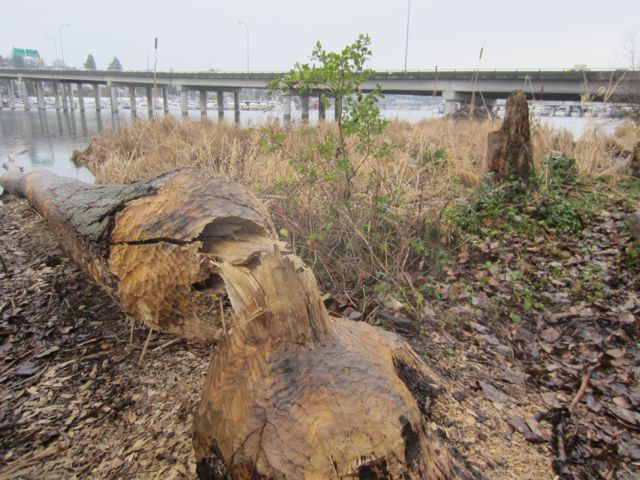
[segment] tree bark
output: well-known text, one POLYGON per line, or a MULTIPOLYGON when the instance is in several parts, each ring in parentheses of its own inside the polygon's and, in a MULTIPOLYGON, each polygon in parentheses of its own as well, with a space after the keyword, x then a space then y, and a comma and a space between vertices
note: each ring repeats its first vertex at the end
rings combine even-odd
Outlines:
POLYGON ((534 169, 530 136, 529 115, 527 100, 525 94, 521 91, 514 91, 507 100, 505 117, 501 128, 494 132, 489 133, 487 145, 487 167, 489 172, 493 173, 495 181, 503 181, 511 177, 515 177, 525 180, 533 174, 534 169))
POLYGON ((182 336, 193 341, 210 343, 222 334, 223 325, 218 299, 225 294, 221 278, 212 271, 212 257, 201 250, 211 240, 259 233, 274 237, 274 231, 266 211, 260 202, 235 183, 222 178, 187 169, 171 172, 156 178, 125 185, 91 185, 42 171, 33 172, 23 175, 15 163, 9 162, 4 165, 8 172, 0 178, 0 185, 12 193, 25 197, 47 222, 73 260, 95 281, 117 300, 128 315, 143 322, 153 329, 182 336))

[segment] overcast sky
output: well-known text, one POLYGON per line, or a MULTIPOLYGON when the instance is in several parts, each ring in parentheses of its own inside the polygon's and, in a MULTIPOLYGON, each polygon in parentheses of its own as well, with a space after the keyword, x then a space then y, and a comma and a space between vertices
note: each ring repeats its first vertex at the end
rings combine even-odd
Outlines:
MULTIPOLYGON (((55 60, 53 41, 45 37, 54 37, 60 57, 59 26, 67 22, 71 27, 62 29, 64 56, 67 65, 81 67, 89 53, 94 55, 99 68, 104 68, 115 54, 126 69, 144 69, 153 63, 153 43, 155 35, 159 38, 158 70, 206 70, 210 67, 225 71, 246 70, 246 32, 240 20, 249 26, 251 71, 279 71, 288 69, 294 62, 307 60, 316 40, 320 40, 327 49, 338 49, 355 39, 359 33, 369 33, 373 42, 372 68, 384 70, 402 70, 404 63, 408 0, 252 0, 202 1, 190 0, 168 1, 106 0, 31 0, 27 2, 1 0, 0 54, 9 55, 12 47, 38 49, 46 62, 55 60)), ((578 64, 600 69, 626 65, 629 61, 624 49, 633 34, 640 48, 640 0, 482 0, 412 0, 409 31, 408 69, 476 68, 480 47, 485 46, 480 68, 570 68, 578 64)))

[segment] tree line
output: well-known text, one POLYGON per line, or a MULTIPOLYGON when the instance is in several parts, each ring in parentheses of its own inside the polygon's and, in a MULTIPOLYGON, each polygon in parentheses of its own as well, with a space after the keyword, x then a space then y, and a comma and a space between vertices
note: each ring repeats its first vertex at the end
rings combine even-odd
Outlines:
MULTIPOLYGON (((38 68, 47 66, 41 58, 33 59, 27 59, 21 56, 17 56, 5 57, 0 54, 0 68, 38 68)), ((107 66, 107 70, 114 71, 122 71, 123 67, 121 62, 115 55, 107 66)), ((97 70, 97 64, 93 55, 89 54, 83 65, 83 68, 89 70, 97 70)), ((60 60, 56 59, 51 66, 56 67, 61 67, 63 66, 60 60)))

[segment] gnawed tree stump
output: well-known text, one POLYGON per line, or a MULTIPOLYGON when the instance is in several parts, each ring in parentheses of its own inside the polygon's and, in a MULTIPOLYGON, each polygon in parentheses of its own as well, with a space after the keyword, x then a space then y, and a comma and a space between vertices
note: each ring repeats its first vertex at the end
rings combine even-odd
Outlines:
POLYGON ((534 169, 530 136, 529 115, 527 100, 525 94, 521 91, 514 91, 507 100, 505 117, 502 125, 499 130, 489 133, 487 144, 487 167, 497 181, 502 181, 512 177, 517 177, 521 179, 526 179, 533 174, 534 169))
POLYGON ((228 262, 222 255, 218 270, 224 279, 235 314, 234 326, 218 347, 209 370, 194 429, 194 442, 199 478, 204 479, 230 478, 239 479, 454 479, 475 478, 473 473, 454 458, 449 450, 429 429, 425 420, 431 398, 437 389, 432 379, 436 377, 406 343, 395 335, 363 323, 329 316, 323 304, 313 275, 296 256, 282 254, 277 249, 272 253, 263 253, 244 264, 228 262))
POLYGON ((223 324, 218 300, 225 293, 222 281, 212 270, 213 257, 202 250, 202 246, 212 239, 224 240, 258 233, 274 237, 274 230, 266 211, 260 202, 238 185, 228 180, 189 169, 175 171, 156 178, 125 185, 91 185, 43 171, 32 172, 24 175, 14 163, 6 162, 7 173, 0 178, 0 186, 13 193, 26 198, 47 222, 73 260, 95 281, 117 300, 127 314, 154 329, 178 335, 197 342, 211 342, 221 334, 223 324))

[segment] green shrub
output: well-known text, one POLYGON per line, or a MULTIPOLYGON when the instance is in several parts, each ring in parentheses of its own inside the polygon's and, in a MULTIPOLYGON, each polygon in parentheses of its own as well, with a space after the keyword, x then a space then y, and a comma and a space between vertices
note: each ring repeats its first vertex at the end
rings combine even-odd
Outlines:
POLYGON ((460 203, 449 205, 443 212, 443 220, 453 235, 470 234, 494 234, 514 230, 533 233, 541 228, 554 229, 560 232, 575 232, 580 231, 593 208, 593 196, 587 198, 579 195, 578 173, 573 159, 562 156, 551 156, 541 164, 543 169, 526 182, 515 178, 499 184, 493 181, 490 176, 484 179, 468 199, 460 203))

